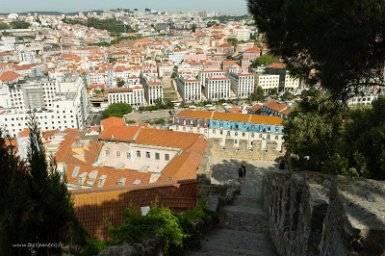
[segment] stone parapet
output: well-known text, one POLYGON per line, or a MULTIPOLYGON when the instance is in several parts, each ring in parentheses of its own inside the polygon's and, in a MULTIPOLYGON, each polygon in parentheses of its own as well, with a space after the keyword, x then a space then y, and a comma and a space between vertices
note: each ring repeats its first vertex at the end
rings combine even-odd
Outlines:
POLYGON ((264 176, 262 184, 262 202, 269 218, 269 229, 279 255, 385 255, 385 182, 326 175, 308 172, 291 174, 273 174, 264 176))

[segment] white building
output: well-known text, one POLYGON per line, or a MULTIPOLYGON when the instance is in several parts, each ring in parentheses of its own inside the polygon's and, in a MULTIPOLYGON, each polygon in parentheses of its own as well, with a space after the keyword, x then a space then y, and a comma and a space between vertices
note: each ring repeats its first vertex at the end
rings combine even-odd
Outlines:
POLYGON ((205 85, 206 79, 213 76, 220 76, 225 74, 225 72, 219 69, 205 69, 198 74, 198 78, 200 81, 201 85, 205 85))
POLYGON ((231 88, 238 98, 247 98, 254 92, 255 82, 255 76, 249 73, 240 72, 238 73, 233 72, 229 72, 229 76, 231 83, 231 88))
POLYGON ((234 29, 234 32, 238 41, 246 41, 250 40, 250 36, 251 32, 249 29, 241 28, 236 28, 238 29, 234 29))
POLYGON ((299 88, 300 84, 300 80, 297 78, 293 77, 287 72, 285 76, 284 89, 285 91, 289 91, 293 92, 297 90, 299 88))
POLYGON ((141 106, 145 105, 144 88, 140 85, 136 85, 138 86, 127 88, 112 88, 107 90, 108 94, 108 104, 121 103, 125 103, 129 104, 133 106, 141 106))
POLYGON ((152 105, 159 101, 163 102, 163 87, 160 80, 158 78, 145 76, 144 78, 143 76, 143 84, 146 101, 147 101, 148 105, 152 105))
POLYGON ((260 86, 263 90, 268 91, 273 89, 277 89, 278 91, 279 85, 279 80, 280 76, 278 75, 272 75, 265 74, 261 75, 257 75, 256 78, 256 82, 257 86, 260 86))
POLYGON ((12 84, 3 84, 2 92, 8 91, 8 94, 0 93, 0 102, 6 103, 4 107, 0 112, 0 126, 9 132, 10 136, 16 136, 16 134, 28 127, 28 121, 29 111, 32 110, 42 131, 50 130, 71 128, 84 129, 85 123, 88 116, 88 102, 85 87, 82 80, 79 76, 68 76, 59 78, 55 81, 45 79, 41 80, 21 80, 12 84))
POLYGON ((185 56, 188 52, 184 50, 178 49, 174 49, 174 50, 168 53, 168 56, 169 60, 173 62, 177 65, 181 64, 184 59, 185 56))
POLYGON ((227 99, 230 97, 230 79, 223 75, 219 75, 221 76, 210 76, 212 77, 206 79, 206 82, 204 88, 204 93, 208 100, 212 100, 227 99))
POLYGON ((199 80, 196 79, 192 77, 188 78, 180 78, 176 79, 177 84, 179 93, 183 99, 183 100, 187 102, 196 101, 200 101, 201 99, 201 86, 199 80))

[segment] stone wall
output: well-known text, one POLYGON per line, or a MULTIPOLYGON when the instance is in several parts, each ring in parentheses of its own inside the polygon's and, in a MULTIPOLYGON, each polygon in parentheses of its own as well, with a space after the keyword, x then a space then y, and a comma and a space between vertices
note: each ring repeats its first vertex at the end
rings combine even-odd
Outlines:
POLYGON ((254 141, 252 148, 248 148, 246 140, 240 140, 239 147, 234 147, 234 141, 229 139, 225 141, 225 145, 220 145, 219 139, 209 139, 208 147, 208 151, 213 157, 232 158, 250 160, 274 161, 278 158, 284 156, 284 151, 277 151, 277 143, 273 142, 266 143, 266 147, 262 147, 262 141, 254 141))
POLYGON ((317 173, 306 172, 306 173, 266 175, 263 179, 262 196, 263 204, 268 213, 269 219, 269 229, 279 255, 381 255, 385 255, 385 182, 325 175, 317 173))

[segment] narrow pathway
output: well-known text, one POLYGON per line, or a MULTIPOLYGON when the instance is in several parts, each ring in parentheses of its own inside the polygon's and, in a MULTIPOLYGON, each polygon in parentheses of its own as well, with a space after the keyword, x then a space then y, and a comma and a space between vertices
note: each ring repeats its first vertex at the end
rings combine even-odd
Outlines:
MULTIPOLYGON (((260 198, 261 180, 264 172, 268 172, 277 171, 274 163, 253 161, 255 162, 243 162, 247 168, 246 180, 241 184, 241 194, 237 196, 232 205, 222 207, 219 214, 220 223, 219 228, 211 232, 202 242, 202 247, 200 251, 186 253, 186 255, 193 256, 203 255, 212 256, 216 255, 223 256, 237 255, 254 256, 270 256, 277 255, 275 248, 269 234, 266 214, 260 204, 260 198)), ((231 179, 238 179, 236 171, 242 163, 236 160, 226 159, 215 159, 212 162, 212 182, 222 182, 231 179)))

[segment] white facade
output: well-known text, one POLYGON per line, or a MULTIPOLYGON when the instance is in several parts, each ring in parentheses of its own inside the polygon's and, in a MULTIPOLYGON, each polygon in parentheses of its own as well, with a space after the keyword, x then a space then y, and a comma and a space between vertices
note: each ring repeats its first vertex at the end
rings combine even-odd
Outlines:
POLYGON ((137 170, 142 171, 149 171, 153 173, 161 173, 165 167, 181 150, 178 148, 172 148, 156 146, 138 144, 134 143, 118 142, 106 142, 101 150, 98 161, 100 161, 105 166, 114 167, 118 167, 137 170))
POLYGON ((227 99, 230 97, 230 79, 225 76, 221 75, 223 76, 213 76, 209 78, 206 79, 206 81, 204 89, 204 93, 208 100, 212 100, 227 99))
POLYGON ((257 75, 256 80, 257 78, 257 86, 261 86, 260 87, 265 90, 270 90, 275 88, 278 89, 279 85, 279 80, 280 76, 278 75, 269 75, 266 74, 262 75, 257 75))
POLYGON ((176 79, 176 80, 179 92, 184 101, 188 102, 195 101, 201 101, 201 86, 198 79, 192 78, 186 78, 188 79, 182 78, 181 78, 176 79))
POLYGON ((174 51, 169 53, 168 56, 169 60, 173 62, 178 65, 181 64, 184 59, 185 55, 189 52, 186 51, 176 50, 174 51))
MULTIPOLYGON (((24 129, 28 127, 28 113, 30 109, 33 111, 37 121, 42 131, 58 129, 75 128, 82 130, 85 126, 85 122, 88 116, 88 102, 85 87, 80 77, 70 77, 55 82, 51 82, 47 80, 41 82, 35 81, 25 85, 29 90, 23 89, 19 82, 9 86, 9 99, 8 103, 10 107, 7 107, 0 115, 0 127, 4 128, 11 136, 15 136, 24 129)), ((4 94, 0 94, 0 102, 7 102, 7 99, 4 99, 4 94)))
POLYGON ((189 132, 198 134, 202 134, 206 139, 219 139, 222 146, 228 145, 229 141, 235 147, 239 147, 241 141, 247 141, 247 146, 250 150, 257 141, 261 141, 261 145, 262 149, 266 149, 267 142, 276 142, 276 150, 279 151, 281 150, 284 141, 283 134, 277 133, 278 134, 262 132, 245 131, 223 130, 225 129, 210 128, 198 127, 186 125, 180 125, 174 124, 169 128, 174 131, 185 132, 189 132))
POLYGON ((109 89, 108 92, 108 104, 121 103, 125 103, 129 104, 133 106, 141 106, 145 105, 144 89, 140 86, 135 87, 137 88, 123 88, 109 89))
POLYGON ((160 80, 157 78, 149 76, 144 76, 143 79, 143 84, 146 101, 147 101, 148 105, 152 105, 159 101, 159 100, 163 102, 163 87, 160 80))
POLYGON ((240 29, 235 29, 234 32, 238 41, 246 41, 250 40, 250 36, 251 32, 249 29, 242 28, 240 29))
POLYGON ((238 98, 248 98, 254 91, 255 82, 255 78, 254 75, 246 73, 231 73, 230 71, 229 76, 231 83, 231 88, 238 98))
POLYGON ((300 80, 297 78, 293 77, 289 74, 287 73, 285 76, 285 80, 284 87, 285 91, 292 91, 292 92, 298 89, 300 85, 300 80))
POLYGON ((198 78, 200 81, 201 85, 205 85, 206 79, 211 77, 214 76, 222 76, 226 73, 224 71, 217 69, 206 69, 199 73, 198 78))

